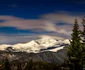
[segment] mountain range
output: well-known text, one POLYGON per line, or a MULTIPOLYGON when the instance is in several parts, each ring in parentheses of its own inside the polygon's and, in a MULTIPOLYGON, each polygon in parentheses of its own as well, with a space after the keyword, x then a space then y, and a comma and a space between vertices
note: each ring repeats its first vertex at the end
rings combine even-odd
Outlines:
POLYGON ((31 59, 35 61, 45 61, 46 62, 57 63, 55 62, 60 63, 64 62, 64 58, 67 57, 66 54, 66 48, 70 43, 68 39, 58 39, 47 37, 44 38, 42 38, 37 40, 33 40, 29 42, 23 43, 19 43, 12 45, 4 44, 0 45, 0 55, 1 57, 0 58, 4 58, 2 57, 6 56, 11 60, 21 60, 22 59, 27 60, 31 59))
POLYGON ((5 44, 1 45, 0 46, 0 50, 4 50, 8 51, 6 50, 14 52, 20 52, 18 51, 22 52, 26 52, 31 53, 29 52, 37 53, 45 51, 50 51, 55 52, 59 50, 64 48, 66 45, 70 44, 68 39, 62 40, 64 39, 60 39, 60 40, 47 37, 48 38, 37 39, 39 40, 33 40, 29 42, 24 43, 20 43, 12 45, 5 44))

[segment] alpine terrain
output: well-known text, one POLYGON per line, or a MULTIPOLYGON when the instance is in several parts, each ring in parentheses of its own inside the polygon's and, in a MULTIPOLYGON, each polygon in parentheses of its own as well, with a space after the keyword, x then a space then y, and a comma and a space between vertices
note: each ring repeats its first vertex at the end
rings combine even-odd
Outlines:
POLYGON ((58 39, 47 37, 43 38, 37 40, 33 40, 29 42, 25 43, 20 43, 12 45, 5 44, 1 45, 0 46, 0 51, 1 55, 0 53, 1 57, 0 56, 1 60, 3 57, 8 56, 8 57, 10 60, 23 59, 28 60, 29 59, 33 59, 35 61, 44 61, 54 63, 54 62, 61 63, 63 62, 65 57, 66 57, 66 53, 65 49, 70 43, 68 39, 58 39))

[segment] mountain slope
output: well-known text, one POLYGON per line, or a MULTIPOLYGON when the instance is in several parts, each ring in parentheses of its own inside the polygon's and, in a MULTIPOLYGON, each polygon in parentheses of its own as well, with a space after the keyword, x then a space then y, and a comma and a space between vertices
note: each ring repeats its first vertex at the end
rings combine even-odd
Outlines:
POLYGON ((67 58, 66 53, 66 48, 65 48, 63 49, 62 49, 56 52, 46 51, 38 53, 33 53, 19 52, 10 52, 4 51, 0 51, 0 60, 4 60, 3 59, 6 55, 10 61, 18 60, 19 61, 27 61, 31 59, 34 61, 41 61, 51 63, 63 63, 65 58, 67 58))

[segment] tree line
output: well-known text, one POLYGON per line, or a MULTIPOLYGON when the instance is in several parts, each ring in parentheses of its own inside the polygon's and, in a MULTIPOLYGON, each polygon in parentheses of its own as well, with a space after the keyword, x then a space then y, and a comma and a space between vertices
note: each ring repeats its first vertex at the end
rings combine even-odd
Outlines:
POLYGON ((21 62, 18 61, 18 60, 11 62, 7 59, 9 58, 5 58, 2 64, 2 66, 0 66, 0 70, 64 70, 63 66, 65 65, 61 64, 63 65, 60 65, 56 63, 49 63, 40 61, 36 61, 36 62, 30 59, 29 61, 21 62))

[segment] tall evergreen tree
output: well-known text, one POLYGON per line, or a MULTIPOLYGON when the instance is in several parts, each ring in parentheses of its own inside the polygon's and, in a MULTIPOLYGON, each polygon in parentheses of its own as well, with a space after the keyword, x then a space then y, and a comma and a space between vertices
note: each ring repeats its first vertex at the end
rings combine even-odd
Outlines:
POLYGON ((83 31, 81 31, 81 35, 83 48, 83 56, 84 54, 83 59, 84 69, 85 67, 85 17, 82 19, 83 31))
POLYGON ((4 70, 11 70, 11 68, 8 58, 6 56, 4 63, 4 70))
POLYGON ((72 39, 70 40, 70 44, 68 50, 67 57, 68 55, 68 62, 69 62, 68 66, 70 70, 83 70, 83 61, 82 56, 83 58, 82 49, 83 51, 82 46, 80 35, 80 32, 77 19, 75 19, 75 23, 73 27, 73 31, 72 29, 73 33, 70 35, 72 35, 72 39))
POLYGON ((17 63, 17 70, 22 70, 21 64, 22 65, 19 61, 19 63, 17 63))

